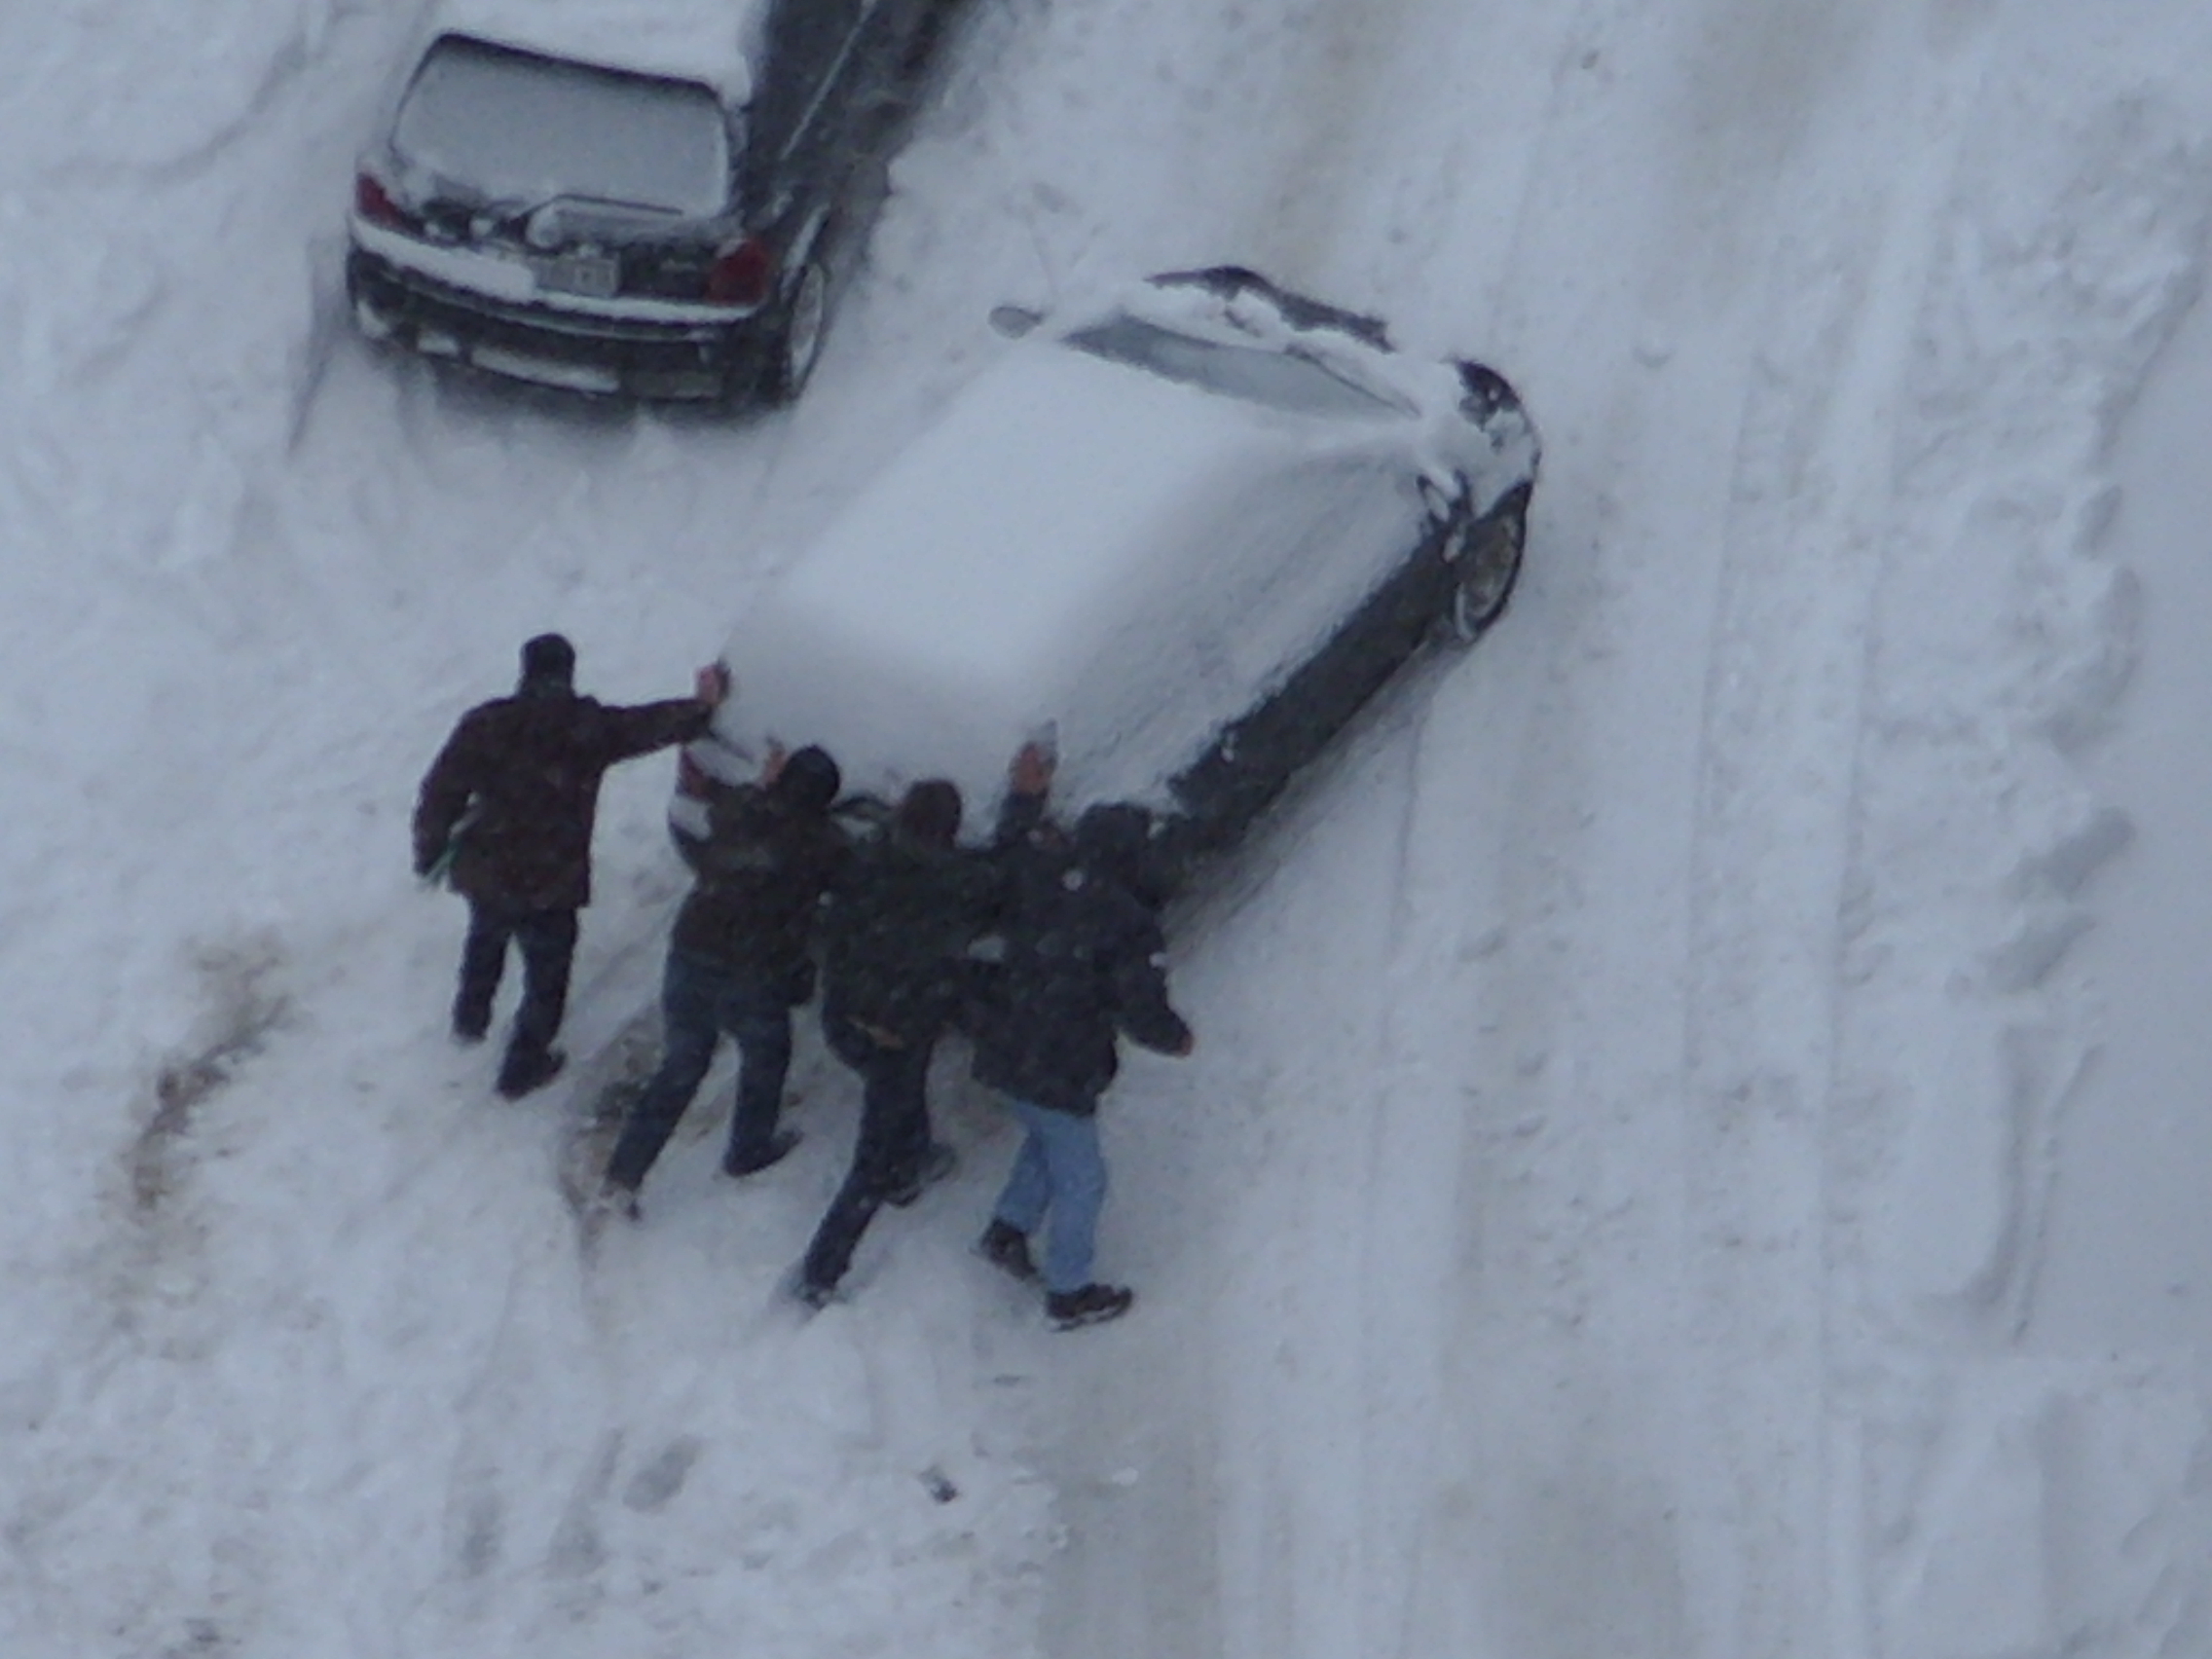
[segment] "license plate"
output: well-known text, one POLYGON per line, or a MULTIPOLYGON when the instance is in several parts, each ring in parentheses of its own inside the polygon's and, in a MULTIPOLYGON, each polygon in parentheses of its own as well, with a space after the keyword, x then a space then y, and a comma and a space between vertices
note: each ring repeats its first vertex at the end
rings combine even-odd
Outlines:
POLYGON ((542 261, 537 269, 539 286, 544 289, 600 299, 612 297, 619 288, 620 269, 618 258, 603 255, 574 254, 542 261))

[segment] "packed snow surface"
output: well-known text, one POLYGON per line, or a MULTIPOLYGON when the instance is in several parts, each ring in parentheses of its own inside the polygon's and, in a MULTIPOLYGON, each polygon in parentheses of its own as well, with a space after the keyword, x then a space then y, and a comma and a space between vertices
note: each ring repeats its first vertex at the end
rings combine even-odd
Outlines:
POLYGON ((12 1184, 0 1216, 0 1650, 12 1659, 833 1654, 1146 1659, 2189 1659, 2212 1651, 2212 1243, 2201 927, 2207 546, 2212 326, 2200 302, 2212 195, 2212 10, 2181 0, 1725 0, 1544 7, 1494 0, 1135 0, 971 7, 804 400, 749 421, 608 410, 442 379, 355 340, 337 280, 351 170, 418 18, 344 0, 242 0, 215 9, 56 0, 0 10, 0 1108, 12 1184), (647 1183, 645 1222, 584 1250, 556 1178, 597 1051, 649 1002, 681 870, 661 829, 665 756, 609 780, 568 1033, 579 1083, 508 1107, 444 1030, 461 913, 408 879, 406 821, 420 773, 461 710, 510 684, 516 645, 546 627, 576 639, 586 689, 621 701, 680 693, 766 588, 997 354, 987 310, 1222 262, 1386 320, 1409 353, 1492 362, 1522 390, 1547 443, 1523 587, 1490 638, 1409 678, 1289 802, 1180 938, 1171 972, 1198 1051, 1130 1060, 1103 1118, 1114 1176, 1100 1267, 1139 1290, 1131 1318, 1067 1337, 969 1253, 1014 1137, 947 1049, 937 1096, 961 1175, 871 1231, 842 1303, 803 1320, 778 1288, 843 1170, 858 1089, 802 1019, 793 1159, 736 1188, 713 1176, 725 1069, 647 1183))

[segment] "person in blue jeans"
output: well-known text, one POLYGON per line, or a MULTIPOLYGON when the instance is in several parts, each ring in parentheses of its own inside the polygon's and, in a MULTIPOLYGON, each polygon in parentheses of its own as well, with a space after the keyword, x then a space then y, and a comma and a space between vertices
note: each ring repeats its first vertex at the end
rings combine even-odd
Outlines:
POLYGON ((724 788, 712 800, 707 836, 682 843, 696 879, 674 924, 663 982, 664 1039, 660 1066, 631 1110, 609 1160, 601 1189, 604 1205, 636 1216, 638 1192, 710 1067, 721 1035, 734 1037, 741 1052, 740 1078, 721 1166, 733 1178, 763 1170, 790 1153, 799 1136, 778 1125, 792 1050, 791 1010, 812 995, 813 969, 809 949, 818 909, 848 868, 852 846, 830 812, 842 780, 830 756, 812 747, 771 757, 760 785, 724 788))
POLYGON ((1095 1234, 1109 1181, 1095 1124, 1099 1100, 1116 1076, 1120 1036, 1168 1055, 1189 1054, 1194 1033, 1167 999, 1163 940, 1154 905, 1143 898, 1151 818, 1140 806, 1115 803, 1091 807, 1079 821, 1070 846, 1043 825, 1014 863, 1009 912, 1004 925, 1005 958, 995 996, 975 1021, 974 1076, 1006 1095, 1026 1135, 977 1248, 988 1260, 1024 1282, 1039 1278, 1029 1237, 1049 1224, 1042 1272, 1049 1316, 1060 1330, 1115 1318, 1131 1308, 1133 1291, 1093 1277, 1095 1234))

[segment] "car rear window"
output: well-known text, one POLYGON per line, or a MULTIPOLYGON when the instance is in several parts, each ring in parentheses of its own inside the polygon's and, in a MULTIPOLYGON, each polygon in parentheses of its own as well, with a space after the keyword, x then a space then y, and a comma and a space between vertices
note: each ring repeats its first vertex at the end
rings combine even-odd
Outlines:
POLYGON ((1065 343, 1097 356, 1142 368, 1171 380, 1250 401, 1299 413, 1366 418, 1411 411, 1339 376, 1317 358, 1284 350, 1199 339, 1123 313, 1101 322, 1068 333, 1065 343))
POLYGON ((433 43, 400 105, 392 140, 401 159, 501 203, 532 205, 559 199, 585 199, 689 216, 713 215, 727 203, 730 165, 728 137, 716 95, 703 85, 562 61, 452 34, 433 43))

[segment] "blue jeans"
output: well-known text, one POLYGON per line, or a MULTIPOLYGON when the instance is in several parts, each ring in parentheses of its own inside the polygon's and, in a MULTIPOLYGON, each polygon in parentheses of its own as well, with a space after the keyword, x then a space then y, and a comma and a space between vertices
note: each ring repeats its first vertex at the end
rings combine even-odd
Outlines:
POLYGON ((762 1155, 775 1135, 792 1051, 791 1007, 779 986, 767 986, 714 962, 672 950, 667 960, 662 994, 664 1029, 661 1064, 630 1112, 606 1171, 608 1182, 636 1191, 666 1144, 711 1066, 721 1034, 735 1038, 741 1052, 740 1076, 724 1159, 726 1167, 762 1155))
POLYGON ((1093 1117, 1077 1116, 1013 1098, 1009 1105, 1028 1132, 993 1212, 995 1219, 1025 1235, 1035 1233, 1050 1211, 1051 1225, 1042 1270, 1047 1290, 1056 1294, 1077 1290, 1091 1282, 1096 1229, 1109 1182, 1093 1117))

